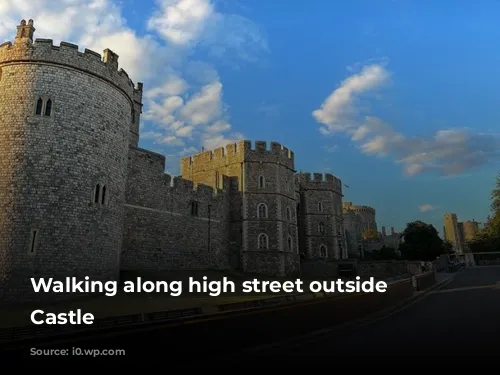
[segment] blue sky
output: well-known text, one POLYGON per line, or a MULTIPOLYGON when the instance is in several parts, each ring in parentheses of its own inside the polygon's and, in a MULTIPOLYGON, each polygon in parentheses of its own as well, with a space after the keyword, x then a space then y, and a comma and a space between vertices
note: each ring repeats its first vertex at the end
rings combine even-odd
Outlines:
POLYGON ((456 212, 460 220, 485 220, 489 210, 489 196, 499 164, 500 107, 496 106, 500 85, 500 49, 496 47, 500 38, 497 16, 500 12, 500 3, 496 1, 360 1, 207 0, 30 0, 29 10, 19 1, 0 4, 0 37, 4 40, 12 39, 19 19, 35 19, 36 37, 69 41, 99 52, 108 47, 120 55, 120 64, 134 80, 145 83, 144 113, 141 128, 141 146, 167 155, 167 171, 177 175, 179 157, 238 139, 278 141, 296 152, 296 170, 334 173, 351 187, 345 190, 345 199, 376 208, 378 224, 402 230, 407 222, 419 219, 433 224, 441 231, 444 212, 456 212))

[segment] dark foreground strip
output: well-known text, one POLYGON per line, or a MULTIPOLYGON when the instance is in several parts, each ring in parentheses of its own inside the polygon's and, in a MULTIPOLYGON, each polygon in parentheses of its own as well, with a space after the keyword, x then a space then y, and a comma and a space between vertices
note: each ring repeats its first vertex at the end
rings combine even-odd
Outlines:
MULTIPOLYGON (((62 349, 81 348, 105 350, 106 349, 125 350, 125 355, 91 357, 93 362, 97 360, 116 361, 120 363, 153 361, 163 358, 169 366, 186 366, 207 358, 229 357, 233 353, 242 349, 293 337, 334 325, 362 318, 397 304, 413 295, 412 280, 406 280, 390 286, 385 294, 376 293, 326 298, 290 306, 278 306, 254 310, 226 316, 222 319, 195 319, 172 326, 159 326, 154 330, 129 332, 124 334, 68 341, 63 344, 50 344, 45 348, 62 349)), ((25 345, 9 352, 10 357, 24 355, 39 362, 42 357, 29 357, 30 347, 25 345)), ((64 356, 72 360, 85 358, 89 360, 90 356, 64 356)), ((58 357, 58 363, 63 358, 58 357)))

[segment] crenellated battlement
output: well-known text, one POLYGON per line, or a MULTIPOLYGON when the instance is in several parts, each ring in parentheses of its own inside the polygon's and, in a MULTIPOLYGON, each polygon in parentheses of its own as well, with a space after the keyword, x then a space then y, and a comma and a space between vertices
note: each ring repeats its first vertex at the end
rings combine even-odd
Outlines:
POLYGON ((190 198, 195 199, 197 198, 203 201, 209 200, 213 200, 215 201, 221 198, 225 193, 229 191, 229 178, 226 176, 222 176, 223 189, 214 188, 208 185, 202 184, 195 184, 193 181, 169 175, 170 174, 165 173, 163 178, 168 185, 168 189, 167 193, 171 193, 189 196, 190 198))
POLYGON ((269 148, 267 142, 261 141, 256 141, 252 144, 250 140, 242 140, 213 150, 203 151, 197 154, 185 157, 181 159, 181 168, 184 172, 188 170, 199 172, 234 163, 240 163, 246 161, 272 162, 276 163, 283 164, 292 169, 294 168, 294 153, 287 148, 276 142, 270 142, 269 148))
POLYGON ((140 148, 130 148, 129 155, 129 175, 127 196, 127 201, 133 204, 150 207, 157 207, 160 209, 175 209, 177 202, 192 201, 220 206, 224 205, 230 190, 230 178, 226 176, 221 176, 220 188, 214 188, 208 185, 202 184, 196 184, 190 180, 173 176, 165 172, 165 156, 140 148))
POLYGON ((357 213, 368 213, 374 215, 376 214, 376 210, 373 208, 369 206, 359 205, 353 205, 352 202, 343 202, 343 208, 346 210, 351 210, 357 213))
POLYGON ((328 173, 298 173, 296 175, 296 179, 300 185, 301 189, 312 190, 332 190, 342 194, 342 183, 340 179, 332 174, 328 173))
POLYGON ((102 55, 86 48, 83 52, 79 52, 79 46, 68 42, 61 42, 58 46, 53 44, 53 40, 49 39, 36 39, 33 43, 32 36, 34 31, 32 20, 29 27, 23 19, 17 29, 31 27, 25 34, 19 32, 14 42, 6 42, 0 45, 0 66, 9 64, 30 62, 42 64, 54 64, 81 71, 81 72, 95 76, 108 82, 122 91, 132 100, 142 99, 142 84, 138 83, 136 88, 126 71, 118 67, 118 55, 107 48, 102 55))

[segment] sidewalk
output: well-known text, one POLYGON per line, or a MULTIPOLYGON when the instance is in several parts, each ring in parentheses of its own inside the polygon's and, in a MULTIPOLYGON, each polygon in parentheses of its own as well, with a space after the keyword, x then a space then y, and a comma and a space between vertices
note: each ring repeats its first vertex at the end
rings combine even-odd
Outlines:
POLYGON ((452 273, 440 272, 441 273, 436 273, 436 282, 439 283, 446 281, 452 278, 456 275, 457 275, 457 272, 452 273))

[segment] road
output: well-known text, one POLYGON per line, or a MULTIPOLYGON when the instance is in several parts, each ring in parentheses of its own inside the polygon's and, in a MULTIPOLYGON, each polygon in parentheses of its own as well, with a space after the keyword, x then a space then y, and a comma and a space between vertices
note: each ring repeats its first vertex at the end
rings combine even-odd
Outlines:
MULTIPOLYGON (((500 288, 493 288, 500 280, 500 267, 478 267, 464 270, 442 289, 435 291, 405 309, 375 322, 342 332, 326 333, 321 336, 296 339, 302 335, 333 326, 346 311, 338 312, 334 303, 323 302, 290 308, 285 307, 265 314, 258 312, 234 318, 208 320, 175 326, 160 326, 147 331, 139 331, 54 343, 45 346, 31 345, 10 352, 8 356, 13 359, 20 354, 27 355, 31 347, 54 349, 69 348, 124 350, 126 354, 119 356, 100 356, 93 358, 84 355, 64 357, 73 363, 77 359, 114 361, 120 363, 143 361, 154 361, 162 357, 168 363, 170 368, 195 366, 216 367, 234 362, 239 364, 264 357, 278 359, 290 358, 295 361, 315 357, 362 355, 373 355, 390 356, 408 354, 422 355, 433 354, 444 355, 451 351, 466 354, 476 350, 498 354, 498 344, 493 340, 500 337, 500 288), (268 346, 274 342, 279 342, 278 346, 268 346), (258 348, 251 351, 242 351, 250 348, 258 348)), ((41 364, 41 356, 26 362, 41 364)), ((358 304, 355 309, 364 308, 358 304)), ((57 357, 59 363, 63 358, 57 357)))
POLYGON ((500 266, 466 268, 452 281, 443 288, 431 293, 412 305, 383 319, 340 334, 327 334, 321 337, 299 339, 286 343, 282 343, 276 348, 264 347, 256 351, 244 353, 245 355, 282 357, 331 356, 369 355, 378 356, 413 355, 418 356, 455 354, 464 356, 478 354, 498 356, 498 347, 500 339, 500 266))

